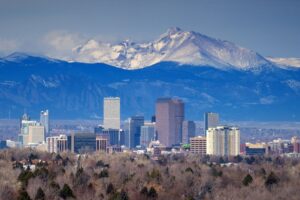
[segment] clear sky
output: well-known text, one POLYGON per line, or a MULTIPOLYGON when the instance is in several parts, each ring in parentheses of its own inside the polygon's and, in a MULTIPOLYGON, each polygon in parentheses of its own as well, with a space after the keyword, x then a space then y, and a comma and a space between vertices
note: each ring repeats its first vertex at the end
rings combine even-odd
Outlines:
POLYGON ((20 51, 43 54, 65 53, 77 45, 91 38, 106 41, 116 41, 128 38, 135 41, 148 41, 156 38, 170 27, 176 26, 186 30, 193 30, 209 36, 234 42, 239 45, 256 51, 265 56, 282 57, 300 57, 300 0, 294 0, 168 0, 0 0, 0 55, 5 55, 15 51, 20 51))

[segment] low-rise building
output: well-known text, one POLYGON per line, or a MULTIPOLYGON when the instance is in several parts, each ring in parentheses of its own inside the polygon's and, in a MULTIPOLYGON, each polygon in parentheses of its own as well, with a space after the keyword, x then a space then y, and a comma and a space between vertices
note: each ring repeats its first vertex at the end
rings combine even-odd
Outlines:
POLYGON ((254 144, 250 143, 246 143, 245 148, 245 154, 248 155, 264 155, 268 153, 268 145, 265 143, 256 143, 254 144))

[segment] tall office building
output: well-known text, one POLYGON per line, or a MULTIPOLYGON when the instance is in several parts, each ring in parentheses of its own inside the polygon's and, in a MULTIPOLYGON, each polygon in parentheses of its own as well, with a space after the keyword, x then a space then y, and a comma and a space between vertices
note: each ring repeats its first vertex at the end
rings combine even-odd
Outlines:
POLYGON ((190 138, 193 137, 195 137, 196 127, 195 123, 193 122, 195 121, 183 121, 182 128, 182 143, 184 144, 188 144, 190 142, 190 138))
POLYGON ((219 114, 217 113, 210 112, 206 112, 204 115, 204 130, 206 135, 206 131, 210 128, 213 128, 219 125, 219 114))
POLYGON ((142 126, 141 127, 141 131, 140 144, 143 148, 147 148, 150 142, 155 140, 155 124, 153 123, 149 124, 146 124, 142 126))
POLYGON ((129 118, 125 124, 125 145, 130 148, 134 148, 139 145, 140 145, 141 127, 142 126, 144 125, 144 117, 142 116, 134 116, 130 118, 129 118))
POLYGON ((50 153, 58 153, 63 152, 67 150, 67 136, 65 135, 58 135, 60 136, 56 136, 48 137, 46 138, 47 150, 50 153))
POLYGON ((226 156, 234 156, 239 155, 240 151, 240 132, 238 128, 236 127, 222 126, 218 126, 214 128, 208 128, 207 133, 207 155, 226 156))
POLYGON ((158 136, 158 140, 164 145, 168 147, 171 147, 172 145, 179 144, 182 140, 182 123, 184 120, 184 104, 180 99, 168 98, 159 98, 156 102, 156 131, 158 136))
POLYGON ((79 153, 94 152, 96 149, 96 135, 93 133, 72 133, 71 135, 67 136, 67 149, 74 153, 79 153))
POLYGON ((201 136, 196 136, 198 137, 191 137, 190 140, 190 150, 192 153, 196 153, 202 155, 206 155, 206 138, 201 136))
POLYGON ((104 128, 107 129, 120 129, 120 98, 118 97, 105 97, 104 100, 104 118, 103 116, 104 122, 104 128))
POLYGON ((49 133, 49 110, 45 110, 47 111, 41 111, 40 116, 40 123, 44 126, 45 130, 45 134, 48 135, 49 133))

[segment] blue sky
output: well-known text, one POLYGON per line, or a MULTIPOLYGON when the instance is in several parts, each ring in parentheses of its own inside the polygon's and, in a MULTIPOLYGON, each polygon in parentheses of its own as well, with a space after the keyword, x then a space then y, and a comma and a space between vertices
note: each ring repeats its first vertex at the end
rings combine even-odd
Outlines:
POLYGON ((106 41, 117 41, 129 38, 134 41, 148 41, 156 38, 170 27, 176 26, 186 30, 193 30, 213 37, 230 41, 242 46, 256 51, 265 56, 282 57, 300 57, 300 1, 296 0, 200 0, 87 0, 0 0, 0 55, 5 55, 15 51, 20 51, 43 54, 60 53, 66 53, 76 46, 91 38, 106 41))

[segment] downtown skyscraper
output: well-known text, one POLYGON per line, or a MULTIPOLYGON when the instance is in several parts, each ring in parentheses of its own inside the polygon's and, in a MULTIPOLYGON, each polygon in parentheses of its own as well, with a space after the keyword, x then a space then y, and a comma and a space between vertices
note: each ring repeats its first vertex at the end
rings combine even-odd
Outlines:
POLYGON ((43 127, 44 125, 45 131, 46 136, 48 133, 49 135, 49 110, 44 110, 46 111, 41 111, 40 116, 40 122, 43 127))
POLYGON ((104 110, 103 125, 105 129, 115 129, 119 130, 120 128, 120 98, 118 97, 105 97, 104 100, 104 110))
POLYGON ((210 112, 206 112, 204 115, 204 130, 206 135, 206 131, 210 128, 211 128, 215 127, 219 125, 219 114, 217 113, 210 112))
POLYGON ((184 104, 182 100, 173 98, 159 98, 156 102, 156 128, 158 139, 162 144, 168 147, 170 147, 173 145, 181 143, 182 139, 182 123, 184 120, 184 104))
POLYGON ((132 116, 132 117, 128 119, 128 120, 125 124, 125 142, 126 146, 130 148, 134 148, 139 145, 140 145, 141 129, 141 128, 144 124, 144 117, 142 116, 132 116))

